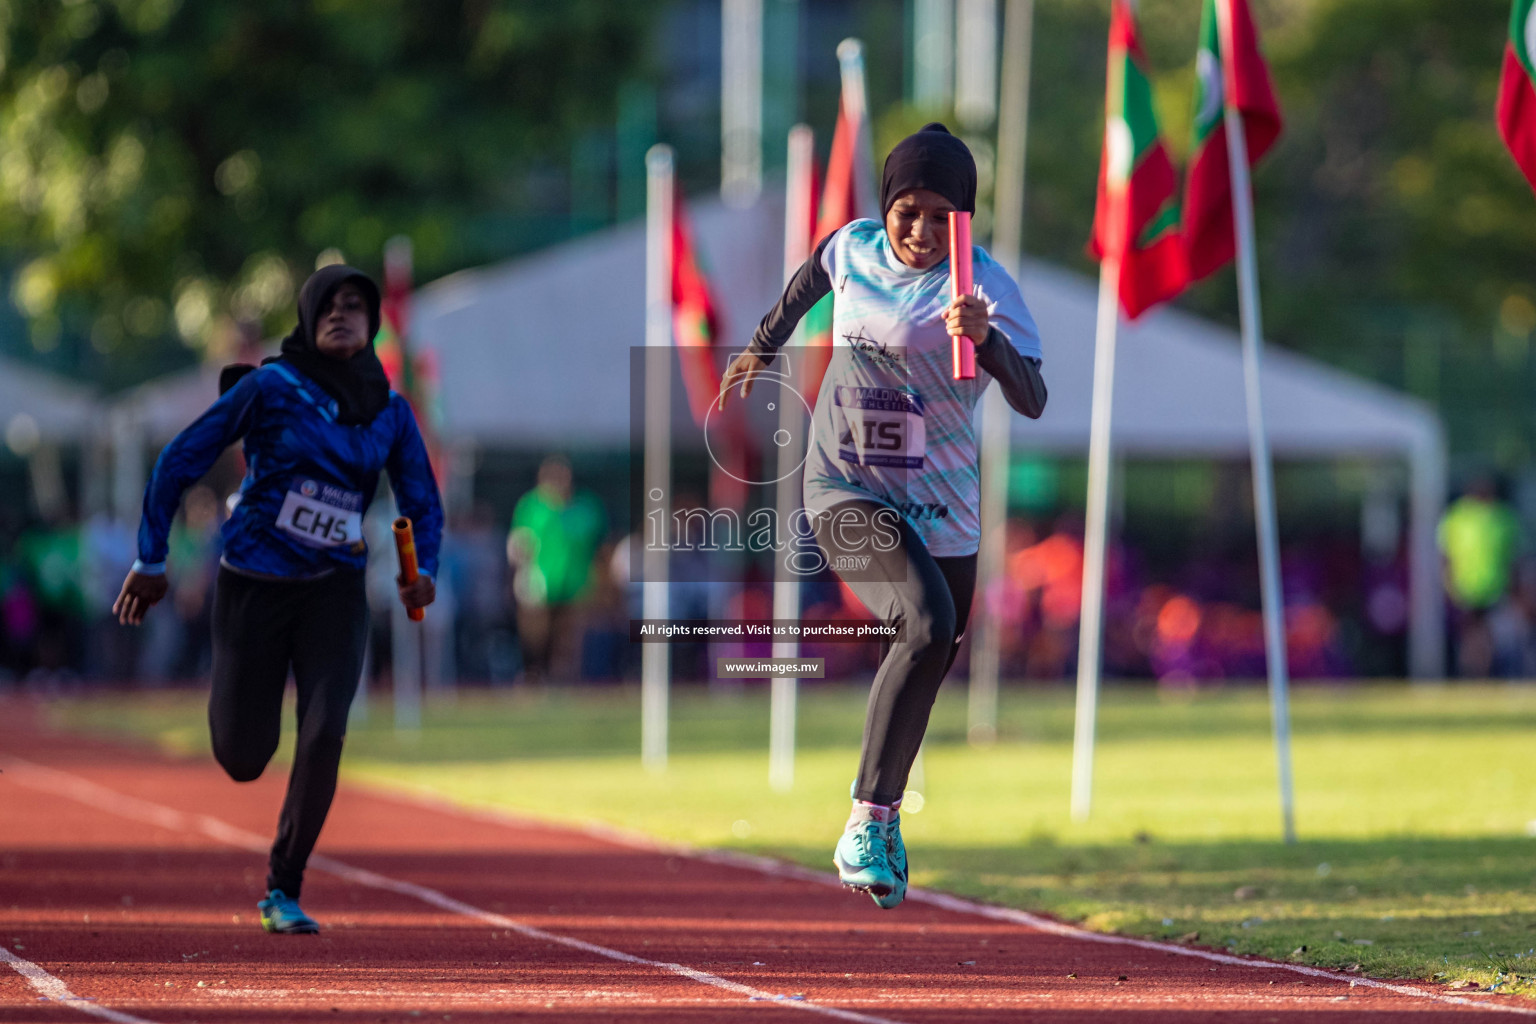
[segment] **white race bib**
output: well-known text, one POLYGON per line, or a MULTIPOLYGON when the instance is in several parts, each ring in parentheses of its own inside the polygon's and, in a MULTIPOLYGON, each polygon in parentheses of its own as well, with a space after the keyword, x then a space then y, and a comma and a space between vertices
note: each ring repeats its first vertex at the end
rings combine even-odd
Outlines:
POLYGON ((298 480, 286 495, 277 520, 278 527, 306 545, 325 548, 362 544, 362 495, 312 480, 298 480))
POLYGON ((834 418, 839 438, 838 459, 858 465, 919 469, 923 466, 926 448, 924 405, 920 395, 897 388, 846 386, 837 386, 834 391, 834 418))

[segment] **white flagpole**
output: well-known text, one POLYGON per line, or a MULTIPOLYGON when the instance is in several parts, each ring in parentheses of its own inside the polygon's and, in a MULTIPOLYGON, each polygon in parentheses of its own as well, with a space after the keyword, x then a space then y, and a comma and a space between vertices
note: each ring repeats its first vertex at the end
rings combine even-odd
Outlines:
MULTIPOLYGON (((972 614, 975 628, 968 693, 967 738, 974 745, 987 745, 996 740, 1002 626, 988 602, 996 580, 1002 577, 1006 550, 1007 480, 1010 462, 1010 409, 999 387, 989 387, 982 400, 980 449, 982 538, 978 563, 977 595, 972 614)), ((1001 98, 999 104, 996 181, 992 254, 1016 279, 1021 273, 1032 29, 1034 0, 1008 0, 1004 15, 1001 98)))
POLYGON ((857 121, 857 142, 854 159, 855 211, 857 215, 878 218, 877 201, 873 177, 872 132, 868 111, 862 45, 857 38, 848 38, 839 43, 836 51, 840 66, 842 103, 847 107, 849 117, 857 121))
POLYGON ((1296 843, 1291 760, 1288 697, 1289 677, 1283 618, 1283 603, 1270 453, 1263 416, 1260 377, 1262 346, 1260 304, 1256 268, 1252 200, 1246 142, 1241 116, 1233 106, 1225 83, 1234 59, 1230 0, 1216 0, 1219 44, 1222 50, 1224 117, 1227 138, 1238 269, 1239 303, 1256 520, 1260 559, 1262 606, 1274 738, 1276 750, 1284 842, 1296 843))
POLYGON ((1101 671, 1104 594, 1109 508, 1112 411, 1118 319, 1119 258, 1106 255, 1101 264, 1096 332, 1083 577, 1071 791, 1071 818, 1077 822, 1088 819, 1091 808, 1097 703, 1101 671))
POLYGON ((722 197, 729 206, 745 208, 756 202, 762 186, 763 0, 723 0, 721 5, 722 39, 721 109, 722 113, 722 197))
MULTIPOLYGON (((784 276, 786 285, 809 255, 811 231, 813 135, 811 127, 798 123, 789 132, 786 177, 784 276)), ((801 482, 796 472, 805 449, 803 406, 793 395, 788 351, 781 351, 778 422, 781 435, 789 438, 788 443, 778 444, 776 503, 780 526, 785 529, 800 506, 801 482)), ((793 787, 796 737, 797 678, 777 677, 771 679, 769 777, 770 788, 785 793, 793 787)), ((798 620, 800 615, 799 579, 781 558, 776 566, 772 617, 777 620, 798 620)), ((800 644, 792 639, 773 642, 772 653, 775 658, 798 658, 800 644)), ((788 347, 795 345, 802 334, 798 328, 788 347)))
MULTIPOLYGON (((673 152, 669 146, 657 144, 647 152, 645 430, 644 459, 645 516, 641 528, 644 532, 652 522, 658 524, 660 536, 650 543, 642 532, 643 568, 643 618, 666 619, 670 613, 667 546, 671 520, 670 482, 671 366, 673 355, 671 304, 672 229, 674 190, 673 152)), ((650 771, 664 771, 667 765, 670 650, 665 641, 642 644, 642 764, 650 771)))

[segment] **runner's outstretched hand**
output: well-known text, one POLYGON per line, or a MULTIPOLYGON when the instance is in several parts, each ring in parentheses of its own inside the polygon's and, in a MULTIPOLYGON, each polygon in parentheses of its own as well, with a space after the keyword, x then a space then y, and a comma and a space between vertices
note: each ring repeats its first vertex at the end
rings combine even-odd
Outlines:
POLYGON ((735 358, 723 375, 718 401, 718 409, 723 412, 729 393, 733 387, 740 385, 741 394, 744 399, 750 394, 754 380, 766 370, 769 364, 757 356, 749 352, 743 352, 735 358))
POLYGON ((112 607, 112 613, 117 616, 120 623, 126 625, 141 625, 148 608, 164 598, 168 590, 168 583, 165 575, 148 575, 130 571, 125 579, 120 592, 112 607))

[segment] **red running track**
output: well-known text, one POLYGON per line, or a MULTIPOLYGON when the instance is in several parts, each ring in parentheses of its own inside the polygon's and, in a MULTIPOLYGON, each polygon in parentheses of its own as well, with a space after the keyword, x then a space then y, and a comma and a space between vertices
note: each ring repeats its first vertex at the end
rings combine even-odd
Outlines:
POLYGON ((1532 1003, 1508 997, 1461 996, 1425 982, 1384 985, 1353 976, 1087 933, 1037 917, 924 892, 891 913, 829 884, 832 876, 721 854, 692 854, 589 832, 483 815, 343 784, 306 884, 305 906, 324 926, 320 936, 269 936, 258 930, 255 908, 286 773, 236 786, 211 763, 40 730, 23 702, 0 702, 0 1024, 342 1022, 654 1021, 658 1022, 817 1021, 984 1024, 1003 1022, 1431 1021, 1445 1018, 1536 1016, 1532 1003))

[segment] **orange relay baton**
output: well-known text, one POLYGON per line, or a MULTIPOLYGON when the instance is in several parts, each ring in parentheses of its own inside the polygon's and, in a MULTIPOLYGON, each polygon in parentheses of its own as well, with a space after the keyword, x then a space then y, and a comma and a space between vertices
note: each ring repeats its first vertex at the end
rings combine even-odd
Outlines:
MULTIPOLYGON (((970 214, 962 211, 953 211, 948 214, 950 232, 951 298, 973 294, 972 251, 970 214)), ((952 375, 955 380, 975 379, 975 340, 962 336, 952 336, 952 375)))
MULTIPOLYGON (((419 578, 419 574, 412 522, 408 517, 402 516, 394 520, 392 527, 400 568, 401 581, 407 584, 413 583, 419 578)), ((424 618, 424 608, 410 606, 407 610, 410 621, 421 622, 424 618)))

